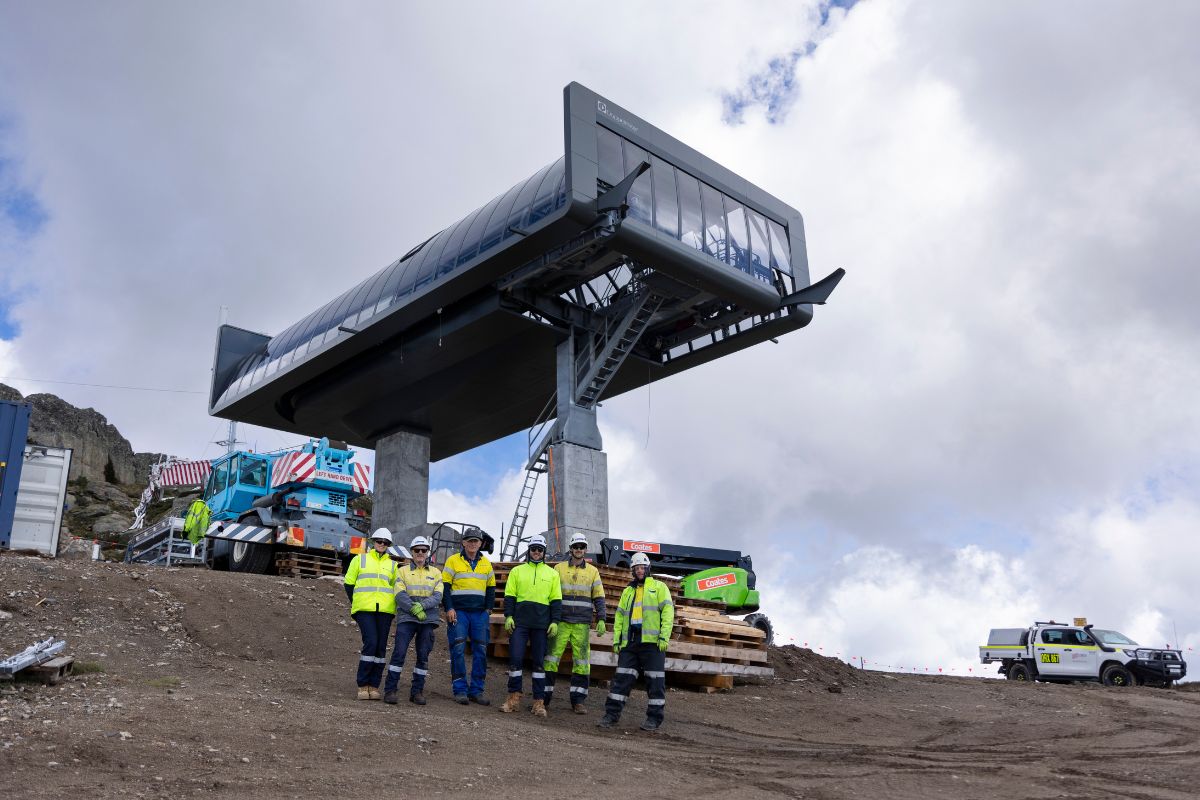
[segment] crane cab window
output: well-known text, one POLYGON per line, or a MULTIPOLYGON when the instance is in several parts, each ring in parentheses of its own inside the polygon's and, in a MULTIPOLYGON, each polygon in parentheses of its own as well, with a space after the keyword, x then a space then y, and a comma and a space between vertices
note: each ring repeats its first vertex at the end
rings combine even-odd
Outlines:
POLYGON ((246 456, 241 456, 237 482, 243 486, 264 489, 267 484, 267 468, 265 460, 246 456))
POLYGON ((227 487, 229 475, 230 461, 223 461, 214 468, 211 473, 209 482, 204 495, 204 499, 208 500, 224 491, 227 487))

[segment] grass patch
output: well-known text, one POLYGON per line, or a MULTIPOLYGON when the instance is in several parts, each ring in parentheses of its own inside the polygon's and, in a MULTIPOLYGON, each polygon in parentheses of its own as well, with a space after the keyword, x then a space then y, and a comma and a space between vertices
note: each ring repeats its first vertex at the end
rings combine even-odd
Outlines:
POLYGON ((107 672, 101 662, 89 661, 78 661, 77 659, 72 668, 73 675, 100 674, 107 672))
POLYGON ((178 677, 172 676, 167 676, 148 680, 147 683, 150 687, 165 689, 172 688, 179 688, 181 685, 181 681, 178 677))

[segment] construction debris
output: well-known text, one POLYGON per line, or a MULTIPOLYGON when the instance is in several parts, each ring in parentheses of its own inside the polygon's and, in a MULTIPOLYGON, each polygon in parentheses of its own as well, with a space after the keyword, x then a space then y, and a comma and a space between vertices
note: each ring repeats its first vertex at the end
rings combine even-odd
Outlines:
POLYGON ((11 680, 18 672, 50 661, 65 648, 65 640, 56 640, 49 638, 34 644, 17 654, 0 661, 0 680, 11 680))

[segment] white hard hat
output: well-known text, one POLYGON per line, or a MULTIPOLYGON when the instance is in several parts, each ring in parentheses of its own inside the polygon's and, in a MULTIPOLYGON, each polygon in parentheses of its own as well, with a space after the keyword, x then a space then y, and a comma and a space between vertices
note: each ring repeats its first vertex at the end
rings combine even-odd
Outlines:
POLYGON ((534 534, 529 541, 527 547, 531 548, 536 546, 545 549, 546 545, 546 540, 541 534, 534 534))
POLYGON ((417 536, 410 542, 410 547, 414 547, 414 548, 419 546, 430 547, 430 543, 428 539, 424 536, 417 536))
POLYGON ((393 539, 392 533, 385 527, 381 527, 374 532, 371 536, 372 539, 385 539, 389 544, 392 543, 393 539))
POLYGON ((639 566, 643 566, 650 567, 650 561, 647 555, 642 552, 638 552, 633 555, 630 564, 631 568, 639 566))
POLYGON ((571 537, 569 543, 572 546, 578 544, 589 544, 586 535, 580 531, 576 531, 571 537))

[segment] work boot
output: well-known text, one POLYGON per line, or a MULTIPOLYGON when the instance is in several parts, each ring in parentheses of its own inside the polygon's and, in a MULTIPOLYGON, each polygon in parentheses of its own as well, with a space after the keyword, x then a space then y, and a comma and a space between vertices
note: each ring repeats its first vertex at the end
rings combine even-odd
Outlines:
POLYGON ((397 690, 389 690, 384 693, 383 700, 385 703, 395 705, 398 701, 397 690))
POLYGON ((468 705, 468 699, 467 695, 463 694, 455 694, 454 697, 455 702, 461 705, 468 705))
POLYGON ((426 705, 426 700, 423 694, 418 692, 410 696, 410 702, 414 703, 414 704, 423 706, 426 705))
POLYGON ((539 699, 534 699, 531 711, 534 716, 545 718, 548 716, 543 700, 539 699))
POLYGON ((479 693, 475 695, 469 695, 468 699, 470 702, 478 704, 482 706, 490 706, 490 700, 479 693))
POLYGON ((377 687, 368 687, 369 697, 368 699, 373 700, 379 700, 383 697, 377 687))
POLYGON ((639 728, 644 731, 656 731, 660 726, 661 722, 650 718, 646 718, 639 728))
POLYGON ((582 704, 573 704, 572 709, 573 713, 580 715, 586 715, 587 711, 586 707, 582 704))
POLYGON ((505 702, 501 705, 499 710, 504 713, 511 713, 519 710, 522 693, 520 692, 510 692, 505 702))
POLYGON ((597 727, 606 729, 616 725, 619 720, 620 719, 609 714, 605 714, 597 724, 597 727))
POLYGON ((369 688, 365 686, 360 686, 357 690, 357 700, 370 700, 369 688))

